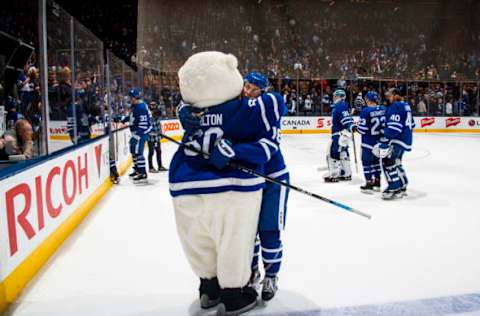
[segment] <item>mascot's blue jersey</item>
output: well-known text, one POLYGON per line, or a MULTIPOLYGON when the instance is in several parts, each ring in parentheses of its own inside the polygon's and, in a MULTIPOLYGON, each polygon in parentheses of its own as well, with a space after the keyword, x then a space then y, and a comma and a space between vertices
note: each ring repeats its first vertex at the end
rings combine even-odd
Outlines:
POLYGON ((385 114, 386 110, 384 106, 378 105, 376 106, 366 107, 361 111, 360 116, 360 123, 358 127, 358 131, 362 136, 362 147, 372 149, 374 145, 378 143, 384 132, 385 120, 385 114))
MULTIPOLYGON (((279 150, 280 117, 286 112, 286 107, 282 97, 276 93, 266 93, 256 99, 235 99, 216 106, 209 107, 201 117, 201 128, 193 135, 184 135, 183 142, 188 144, 209 154, 218 139, 223 138, 230 141, 235 152, 235 159, 244 164, 260 172, 265 172, 264 164, 268 161, 275 159, 278 165, 274 169, 279 170, 284 169, 283 157, 277 158, 276 154, 279 150)), ((263 188, 265 184, 264 179, 227 167, 221 170, 216 169, 204 156, 184 148, 179 148, 172 159, 169 171, 170 192, 172 196, 191 194, 199 194, 216 193, 228 191, 253 191, 263 188)))
POLYGON ((346 129, 350 131, 353 123, 353 119, 349 112, 349 106, 345 101, 341 101, 335 104, 334 108, 332 112, 332 136, 339 135, 342 130, 346 129))
POLYGON ((415 126, 411 111, 410 105, 407 102, 399 101, 395 102, 388 107, 386 111, 386 121, 384 135, 388 142, 392 144, 396 144, 400 146, 407 151, 411 151, 412 139, 412 131, 415 126))

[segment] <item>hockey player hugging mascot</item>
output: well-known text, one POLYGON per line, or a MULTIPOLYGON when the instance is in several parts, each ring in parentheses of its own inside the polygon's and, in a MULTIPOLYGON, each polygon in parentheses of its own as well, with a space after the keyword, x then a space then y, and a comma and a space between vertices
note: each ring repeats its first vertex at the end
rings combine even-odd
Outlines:
POLYGON ((187 128, 182 142, 209 155, 203 155, 187 148, 179 148, 172 159, 169 174, 170 190, 173 200, 178 234, 187 258, 194 272, 200 279, 200 305, 205 309, 218 305, 217 311, 219 315, 237 315, 256 307, 257 291, 247 286, 251 273, 252 251, 256 235, 262 196, 262 190, 265 186, 264 180, 229 167, 230 160, 238 161, 260 172, 264 172, 264 165, 279 149, 279 117, 283 112, 284 102, 279 94, 266 94, 256 99, 240 98, 244 81, 237 68, 236 56, 219 52, 202 52, 191 56, 179 70, 179 85, 184 104, 178 109, 179 113, 197 113, 201 120, 191 119, 192 124, 197 126, 187 128))

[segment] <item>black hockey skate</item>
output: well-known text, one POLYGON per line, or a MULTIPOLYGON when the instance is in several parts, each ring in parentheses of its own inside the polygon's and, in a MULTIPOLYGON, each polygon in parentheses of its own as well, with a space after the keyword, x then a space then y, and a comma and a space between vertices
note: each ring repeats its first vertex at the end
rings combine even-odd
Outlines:
POLYGON ((367 181, 365 184, 360 187, 361 192, 364 193, 369 194, 373 194, 375 191, 374 181, 367 181))
POLYGON ((352 180, 352 176, 341 176, 337 179, 340 181, 350 181, 352 180))
POLYGON ((110 177, 111 180, 113 184, 117 184, 120 183, 120 178, 118 174, 118 173, 116 174, 112 174, 110 177))
POLYGON ((382 199, 385 200, 392 200, 401 199, 403 196, 401 189, 394 190, 386 189, 382 194, 382 199))
POLYGON ((248 311, 256 307, 257 301, 257 292, 253 288, 247 287, 243 288, 234 288, 222 289, 220 293, 221 302, 218 306, 217 311, 217 316, 234 316, 239 315, 248 311))
POLYGON ((334 183, 339 182, 339 177, 326 176, 325 178, 324 176, 324 181, 327 183, 334 183))
POLYGON ((129 174, 129 178, 134 178, 138 173, 135 169, 133 172, 129 174))
POLYGON ((157 173, 160 171, 154 168, 150 168, 149 171, 149 173, 157 173))
POLYGON ((407 191, 407 187, 405 186, 400 189, 401 191, 402 197, 407 197, 408 195, 407 191))
POLYGON ((200 305, 202 309, 208 309, 213 307, 219 304, 220 300, 220 288, 217 277, 210 279, 200 279, 199 296, 200 294, 200 305))
POLYGON ((373 190, 376 192, 380 192, 381 190, 381 182, 379 178, 377 178, 373 180, 373 190))
POLYGON ((169 170, 163 166, 162 166, 160 167, 159 167, 158 171, 160 172, 164 172, 169 170))
POLYGON ((137 175, 132 178, 134 179, 132 179, 135 184, 144 184, 148 183, 148 177, 146 173, 138 173, 137 175))
POLYGON ((271 300, 275 295, 278 289, 277 283, 279 278, 275 277, 265 277, 265 278, 262 283, 263 283, 262 294, 261 292, 262 300, 267 301, 271 300))

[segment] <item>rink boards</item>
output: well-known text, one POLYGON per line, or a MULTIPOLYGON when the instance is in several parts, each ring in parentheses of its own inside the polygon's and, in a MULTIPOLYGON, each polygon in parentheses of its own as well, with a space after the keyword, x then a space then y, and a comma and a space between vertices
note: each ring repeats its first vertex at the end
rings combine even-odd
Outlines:
MULTIPOLYGON (((110 189, 109 172, 109 146, 108 139, 104 137, 85 145, 70 150, 66 149, 28 168, 1 180, 0 189, 0 312, 4 310, 19 294, 36 273, 102 197, 110 189)), ((416 132, 480 132, 480 117, 415 117, 416 132)), ((282 121, 282 131, 286 134, 306 134, 329 133, 331 128, 331 117, 284 117, 282 121)), ((117 147, 115 148, 117 165, 124 172, 131 161, 128 148, 130 133, 128 129, 123 129, 115 134, 117 147)), ((178 120, 166 120, 162 122, 163 132, 177 139, 182 136, 183 131, 178 120)), ((50 141, 57 142, 59 148, 71 146, 65 129, 60 128, 51 133, 50 141)))
MULTIPOLYGON (((471 133, 480 132, 480 117, 414 117, 415 123, 415 127, 414 132, 437 133, 471 133)), ((284 117, 282 120, 282 133, 287 134, 307 134, 330 133, 331 129, 332 121, 331 117, 322 116, 320 117, 295 117, 284 117)), ((358 122, 359 118, 358 117, 354 117, 355 122, 358 122)))
MULTIPOLYGON (((107 137, 102 137, 96 140, 74 148, 60 151, 23 169, 2 177, 0 185, 0 314, 12 303, 37 272, 108 190, 111 185, 109 178, 109 141, 107 137)), ((114 134, 118 141, 116 162, 120 173, 125 172, 131 161, 128 148, 129 130, 123 129, 114 134)))
MULTIPOLYGON (((416 127, 413 132, 438 133, 475 133, 480 132, 480 117, 432 117, 414 117, 416 127)), ((285 134, 307 134, 330 133, 332 124, 331 117, 327 116, 288 116, 282 118, 282 132, 285 134)), ((55 150, 61 149, 72 145, 66 127, 67 121, 54 121, 49 130, 49 146, 55 150)), ((177 139, 182 136, 183 132, 180 122, 176 119, 162 120, 162 131, 168 135, 177 139)), ((95 125, 92 129, 93 135, 101 135, 103 132, 99 126, 95 125)), ((359 118, 354 116, 355 121, 358 122, 359 118)))

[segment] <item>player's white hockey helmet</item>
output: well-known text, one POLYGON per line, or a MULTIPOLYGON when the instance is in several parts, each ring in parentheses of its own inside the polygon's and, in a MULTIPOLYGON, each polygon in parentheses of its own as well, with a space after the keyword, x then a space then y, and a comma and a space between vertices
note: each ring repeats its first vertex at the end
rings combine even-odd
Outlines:
POLYGON ((243 88, 243 79, 238 69, 238 63, 237 58, 233 55, 215 51, 205 51, 190 56, 178 72, 180 90, 183 100, 187 103, 199 108, 203 108, 220 104, 232 99, 240 95, 243 88))

